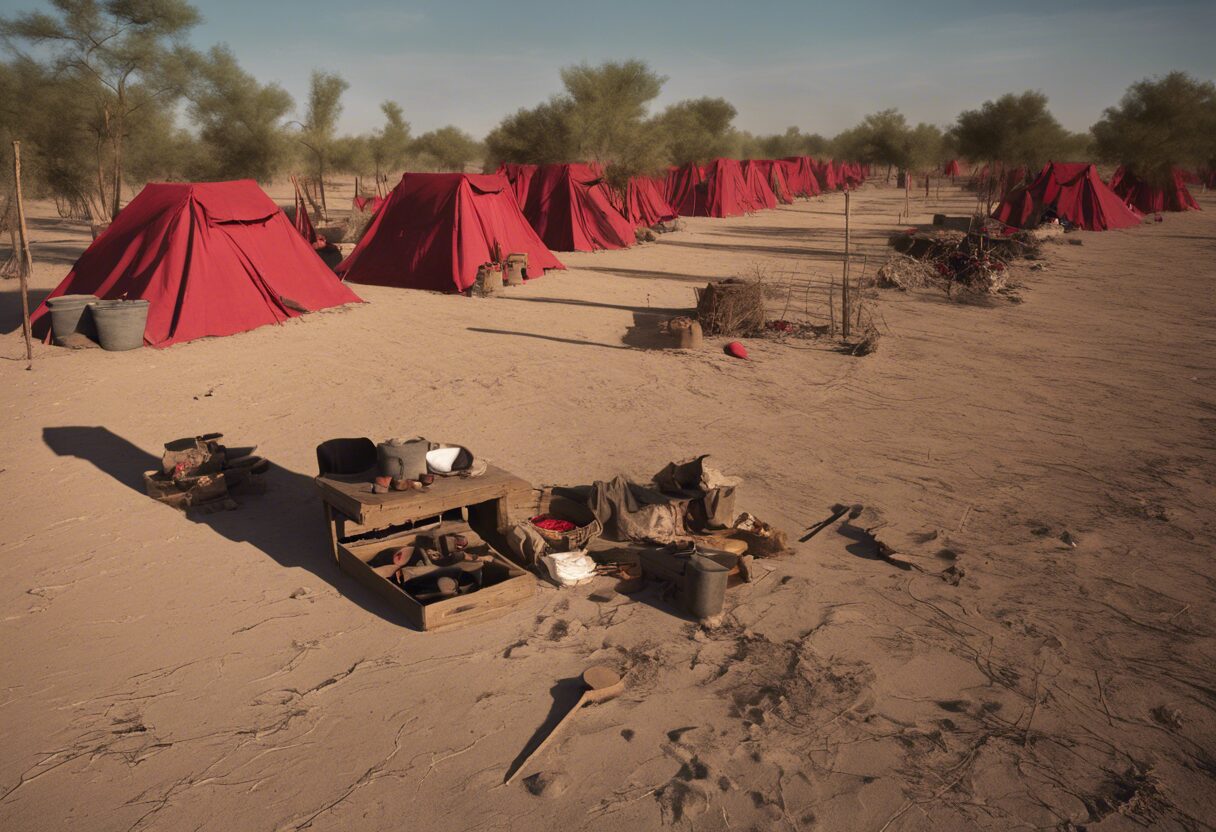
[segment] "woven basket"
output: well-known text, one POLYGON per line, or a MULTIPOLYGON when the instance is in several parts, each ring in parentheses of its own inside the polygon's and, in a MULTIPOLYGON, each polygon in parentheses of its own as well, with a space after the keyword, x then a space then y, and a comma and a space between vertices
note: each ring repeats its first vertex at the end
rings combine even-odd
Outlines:
MULTIPOLYGON (((584 548, 591 541, 599 537, 603 529, 598 520, 593 518, 589 523, 569 531, 561 532, 544 529, 529 521, 529 525, 548 542, 555 551, 572 551, 584 548)), ((570 519, 563 517, 559 519, 570 519)))
POLYGON ((604 528, 586 505, 565 497, 554 494, 552 490, 546 488, 540 491, 533 511, 528 516, 528 524, 548 542, 555 551, 571 551, 583 548, 602 534, 604 528), (574 523, 577 528, 564 532, 556 532, 541 528, 530 522, 532 518, 545 515, 574 523))

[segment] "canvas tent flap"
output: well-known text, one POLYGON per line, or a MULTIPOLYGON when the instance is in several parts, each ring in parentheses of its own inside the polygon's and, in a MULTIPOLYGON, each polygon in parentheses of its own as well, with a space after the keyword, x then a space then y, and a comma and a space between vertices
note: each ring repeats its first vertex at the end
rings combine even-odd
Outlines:
POLYGON ((509 182, 501 176, 497 174, 465 174, 465 179, 473 189, 479 193, 488 194, 497 194, 510 187, 509 182))
POLYGON ((745 202, 749 204, 751 212, 776 208, 777 198, 760 166, 753 160, 749 160, 740 166, 744 181, 745 188, 744 195, 745 202))
POLYGON ((499 166, 497 173, 506 177, 514 194, 518 206, 522 211, 527 201, 532 179, 537 169, 538 165, 505 163, 499 166))
POLYGON ((251 180, 240 180, 233 182, 207 183, 196 183, 184 186, 190 189, 192 198, 202 206, 209 220, 219 223, 230 222, 254 222, 263 220, 277 213, 280 208, 251 180))
POLYGON ((663 196, 661 185, 655 180, 647 177, 640 176, 629 179, 623 199, 618 206, 625 218, 635 225, 648 227, 675 219, 676 213, 663 196))

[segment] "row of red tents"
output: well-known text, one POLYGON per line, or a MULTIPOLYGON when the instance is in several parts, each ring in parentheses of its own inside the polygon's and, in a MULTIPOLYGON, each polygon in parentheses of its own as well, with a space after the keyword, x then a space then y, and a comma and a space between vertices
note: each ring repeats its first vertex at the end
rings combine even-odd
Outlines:
MULTIPOLYGON (((866 174, 860 166, 817 163, 804 157, 784 160, 717 160, 706 166, 687 165, 663 179, 635 177, 621 194, 606 188, 601 171, 594 165, 507 166, 497 175, 406 173, 393 191, 357 206, 375 213, 361 241, 335 271, 348 282, 462 292, 473 284, 479 266, 506 253, 526 253, 530 277, 564 267, 552 251, 626 247, 635 241, 635 228, 672 220, 679 214, 726 216, 763 209, 832 187, 859 183, 866 174)), ((322 261, 314 250, 323 245, 298 194, 293 221, 251 180, 233 182, 147 185, 83 254, 49 298, 70 294, 92 294, 104 299, 144 299, 150 301, 144 343, 160 348, 202 337, 234 334, 317 310, 361 301, 322 261)), ((48 335, 50 312, 45 302, 32 315, 37 335, 48 335)))
POLYGON ((855 187, 865 180, 869 170, 856 163, 816 162, 807 157, 791 157, 780 160, 750 160, 716 159, 704 165, 693 163, 670 168, 665 177, 632 177, 622 192, 607 187, 601 167, 592 163, 541 165, 503 164, 498 172, 506 177, 523 214, 549 248, 558 251, 588 251, 626 247, 633 244, 635 228, 668 221, 678 216, 732 217, 791 203, 795 197, 811 197, 827 190, 855 187))
MULTIPOLYGON (((1172 180, 1164 185, 1150 184, 1123 167, 1119 167, 1108 182, 1102 183, 1095 170, 1094 176, 1129 207, 1143 214, 1200 210, 1199 206, 1187 187, 1188 182, 1192 184, 1204 182, 1200 175, 1178 169, 1172 170, 1172 180)), ((1027 184, 1027 169, 1023 166, 984 165, 972 172, 972 185, 992 187, 1003 198, 1014 193, 1027 184)), ((951 176, 962 175, 959 160, 952 160, 943 167, 943 174, 951 176)), ((1212 179, 1216 185, 1216 173, 1212 179)))
MULTIPOLYGON (((348 282, 462 292, 472 286, 479 266, 507 253, 526 253, 531 278, 563 266, 552 251, 626 247, 634 242, 634 229, 685 216, 729 217, 768 208, 829 189, 854 187, 869 175, 865 166, 797 157, 780 160, 717 160, 672 168, 664 178, 634 177, 621 194, 608 189, 595 165, 504 166, 500 173, 487 175, 407 173, 379 205, 359 245, 335 270, 348 282)), ((51 296, 82 294, 151 301, 144 342, 159 348, 201 337, 233 334, 316 310, 360 301, 314 253, 321 242, 298 199, 295 223, 251 181, 148 185, 91 245, 51 296)), ((1029 185, 1021 169, 976 172, 1002 178, 1007 190, 994 216, 1011 227, 1029 227, 1053 216, 1090 231, 1139 225, 1144 211, 1198 209, 1178 171, 1169 190, 1150 188, 1127 171, 1119 170, 1108 187, 1091 164, 1049 163, 1029 185)), ((46 334, 50 316, 45 301, 33 315, 36 334, 46 334)))

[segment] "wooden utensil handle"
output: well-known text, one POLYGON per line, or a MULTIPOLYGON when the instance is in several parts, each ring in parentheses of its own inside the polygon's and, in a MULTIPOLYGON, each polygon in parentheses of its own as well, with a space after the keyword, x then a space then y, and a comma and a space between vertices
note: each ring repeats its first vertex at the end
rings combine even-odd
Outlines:
POLYGON ((549 743, 560 730, 584 705, 588 699, 589 691, 584 691, 573 708, 569 711, 563 717, 528 756, 525 760, 520 763, 510 775, 505 782, 509 784, 549 743))

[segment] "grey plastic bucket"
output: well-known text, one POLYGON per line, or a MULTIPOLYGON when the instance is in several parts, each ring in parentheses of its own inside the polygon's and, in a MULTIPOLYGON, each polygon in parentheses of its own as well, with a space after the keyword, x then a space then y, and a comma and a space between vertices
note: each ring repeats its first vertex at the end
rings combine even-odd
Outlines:
POLYGON ((692 555, 689 559, 684 576, 683 597, 685 609, 692 615, 699 619, 709 618, 719 614, 723 608, 730 567, 718 559, 723 555, 730 557, 729 553, 707 550, 703 550, 692 555))
POLYGON ((122 351, 135 349, 143 346, 149 304, 148 300, 107 300, 90 304, 89 308, 97 328, 100 343, 103 349, 110 351, 122 351))
POLYGON ((51 314, 51 325, 54 344, 62 346, 64 339, 76 334, 81 334, 96 340, 96 332, 92 324, 91 316, 86 314, 86 306, 99 300, 93 295, 79 294, 71 294, 47 299, 46 304, 51 314))

